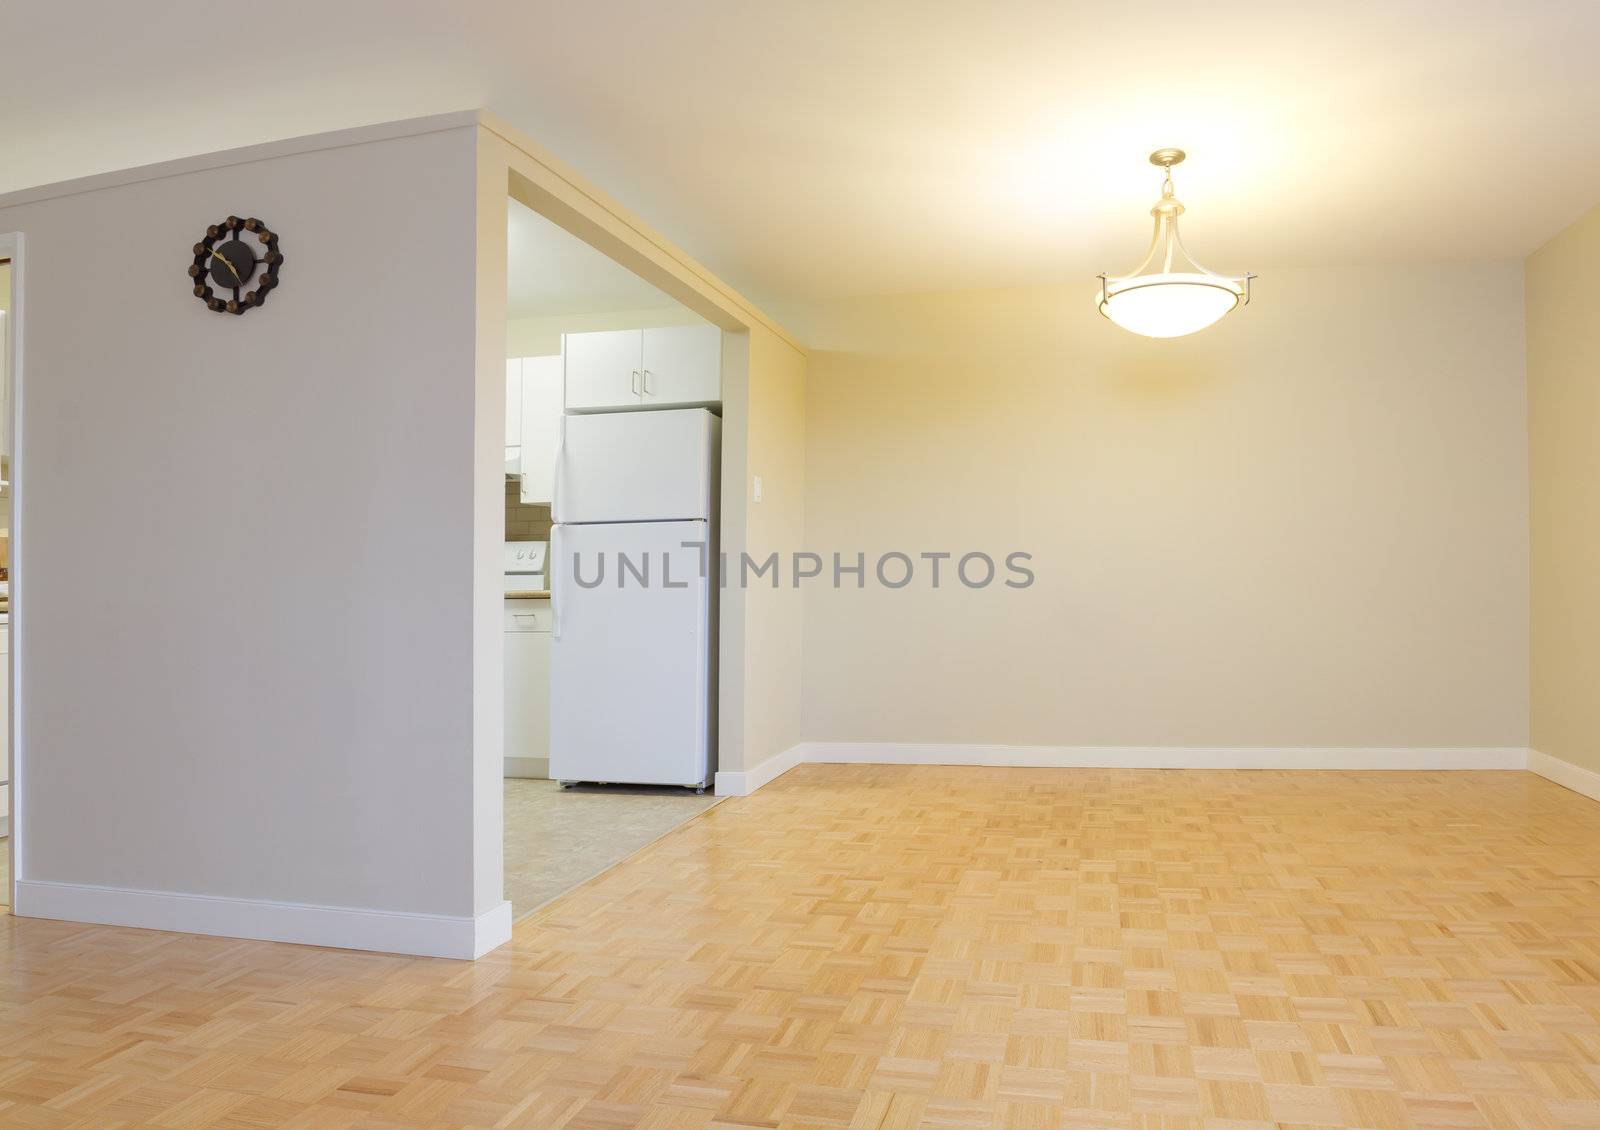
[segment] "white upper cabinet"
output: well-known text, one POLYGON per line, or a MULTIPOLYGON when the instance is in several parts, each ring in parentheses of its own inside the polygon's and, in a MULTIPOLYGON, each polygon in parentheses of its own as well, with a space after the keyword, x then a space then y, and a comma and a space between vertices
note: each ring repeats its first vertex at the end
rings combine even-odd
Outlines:
POLYGON ((570 412, 643 408, 719 405, 721 398, 721 330, 709 325, 567 334, 562 337, 565 366, 565 408, 570 412))
POLYGON ((563 334, 563 354, 565 365, 565 404, 568 411, 577 411, 639 406, 642 395, 642 333, 636 330, 563 334))
POLYGON ((505 421, 505 472, 514 475, 520 473, 520 435, 522 423, 522 359, 507 359, 507 371, 505 421))
POLYGON ((505 446, 510 447, 520 446, 520 433, 522 413, 522 359, 509 359, 506 363, 507 384, 505 425, 506 431, 505 446))
POLYGON ((721 398, 721 332, 717 327, 708 325, 646 329, 642 331, 643 403, 651 407, 685 406, 719 403, 721 398))
POLYGON ((558 446, 562 408, 562 359, 558 356, 522 358, 521 381, 521 420, 520 497, 523 504, 549 504, 553 497, 555 459, 558 446))

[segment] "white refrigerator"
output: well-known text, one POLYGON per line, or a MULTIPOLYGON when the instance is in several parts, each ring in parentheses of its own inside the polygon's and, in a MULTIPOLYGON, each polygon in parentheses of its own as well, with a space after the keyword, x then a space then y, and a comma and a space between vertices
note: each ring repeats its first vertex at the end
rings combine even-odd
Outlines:
POLYGON ((712 782, 715 741, 715 619, 720 420, 705 409, 686 409, 563 416, 556 466, 548 572, 552 598, 550 709, 550 776, 558 781, 674 785, 702 789, 712 782))

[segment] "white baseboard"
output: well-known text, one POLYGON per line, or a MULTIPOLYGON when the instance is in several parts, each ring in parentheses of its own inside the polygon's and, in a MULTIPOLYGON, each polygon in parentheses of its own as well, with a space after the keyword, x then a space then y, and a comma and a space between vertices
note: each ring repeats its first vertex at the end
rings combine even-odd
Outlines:
POLYGON ((715 774, 714 792, 720 796, 739 796, 748 795, 805 761, 805 745, 796 745, 769 758, 747 771, 725 772, 720 771, 715 774))
POLYGON ((476 959, 510 939, 512 923, 509 901, 473 918, 308 905, 18 879, 13 910, 16 916, 50 919, 443 958, 476 959))
POLYGON ((748 795, 797 765, 811 763, 1062 768, 1402 770, 1518 770, 1530 767, 1530 752, 1524 747, 1129 747, 982 745, 909 743, 803 742, 745 772, 717 773, 716 790, 719 795, 748 795))
POLYGON ((869 763, 873 764, 1089 768, 1206 769, 1285 769, 1362 770, 1525 769, 1528 751, 1521 747, 1118 747, 802 742, 802 760, 811 763, 869 763))
POLYGON ((1527 767, 1530 771, 1591 799, 1600 800, 1600 773, 1535 750, 1529 750, 1527 767))

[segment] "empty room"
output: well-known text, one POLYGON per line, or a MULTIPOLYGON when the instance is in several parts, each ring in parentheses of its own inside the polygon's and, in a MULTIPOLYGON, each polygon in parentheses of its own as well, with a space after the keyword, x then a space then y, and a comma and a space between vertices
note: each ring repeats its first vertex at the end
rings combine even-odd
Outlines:
POLYGON ((417 1130, 976 1130, 1600 1127, 1600 147, 1600 4, 1577 0, 1187 6, 1002 3, 295 0, 235 13, 202 3, 15 2, 0 10, 0 1127, 417 1130))

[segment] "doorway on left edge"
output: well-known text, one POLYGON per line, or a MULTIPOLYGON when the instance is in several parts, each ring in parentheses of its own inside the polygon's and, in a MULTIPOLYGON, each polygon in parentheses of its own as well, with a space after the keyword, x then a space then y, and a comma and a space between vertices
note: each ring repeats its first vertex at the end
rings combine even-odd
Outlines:
POLYGON ((12 315, 12 263, 0 257, 0 907, 9 906, 11 899, 11 795, 9 741, 9 686, 3 684, 9 681, 10 606, 9 591, 11 506, 11 465, 8 421, 11 392, 10 359, 11 355, 10 339, 12 315))

